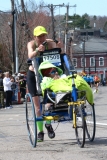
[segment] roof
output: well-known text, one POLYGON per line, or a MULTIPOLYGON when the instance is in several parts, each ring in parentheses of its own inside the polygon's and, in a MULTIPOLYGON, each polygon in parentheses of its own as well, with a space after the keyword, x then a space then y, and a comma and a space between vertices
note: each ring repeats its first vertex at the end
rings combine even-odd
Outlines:
MULTIPOLYGON (((100 38, 95 38, 93 37, 88 40, 86 41, 85 42, 85 53, 91 53, 95 52, 96 53, 100 53, 104 52, 105 53, 106 52, 107 54, 107 40, 100 38)), ((73 47, 73 51, 76 53, 83 53, 83 44, 84 42, 80 41, 82 42, 78 42, 80 43, 78 44, 73 47)))

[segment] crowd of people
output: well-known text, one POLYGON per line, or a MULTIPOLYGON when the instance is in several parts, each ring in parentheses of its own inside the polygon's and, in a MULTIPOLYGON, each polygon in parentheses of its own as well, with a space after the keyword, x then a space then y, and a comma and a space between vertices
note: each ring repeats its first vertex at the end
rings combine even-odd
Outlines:
POLYGON ((19 73, 11 74, 8 72, 3 72, 5 73, 0 73, 0 108, 10 109, 13 108, 12 105, 12 101, 18 101, 18 92, 20 92, 21 97, 24 101, 25 97, 26 91, 26 76, 23 74, 19 73))
POLYGON ((91 86, 89 87, 94 87, 95 85, 96 89, 96 93, 98 90, 98 86, 100 85, 105 86, 106 84, 106 79, 104 79, 106 78, 102 79, 97 75, 99 74, 92 75, 88 75, 86 74, 82 75, 81 73, 81 75, 86 82, 91 86))

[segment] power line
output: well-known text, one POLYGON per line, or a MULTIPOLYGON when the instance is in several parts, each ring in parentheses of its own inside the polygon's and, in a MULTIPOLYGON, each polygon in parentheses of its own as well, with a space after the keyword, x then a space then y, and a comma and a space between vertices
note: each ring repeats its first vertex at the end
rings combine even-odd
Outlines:
POLYGON ((62 4, 57 5, 49 4, 46 6, 41 6, 40 4, 40 7, 48 7, 49 8, 51 12, 52 22, 52 37, 55 41, 56 36, 55 38, 55 27, 54 22, 55 22, 53 10, 54 10, 54 8, 58 6, 59 7, 64 7, 65 4, 64 3, 62 4))

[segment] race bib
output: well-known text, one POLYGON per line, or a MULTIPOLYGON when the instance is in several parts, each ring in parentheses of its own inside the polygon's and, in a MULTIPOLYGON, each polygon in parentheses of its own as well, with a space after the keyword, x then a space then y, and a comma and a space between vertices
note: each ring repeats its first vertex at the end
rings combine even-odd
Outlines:
POLYGON ((61 54, 54 54, 52 55, 43 55, 43 61, 49 61, 51 63, 60 63, 61 62, 60 55, 61 54))

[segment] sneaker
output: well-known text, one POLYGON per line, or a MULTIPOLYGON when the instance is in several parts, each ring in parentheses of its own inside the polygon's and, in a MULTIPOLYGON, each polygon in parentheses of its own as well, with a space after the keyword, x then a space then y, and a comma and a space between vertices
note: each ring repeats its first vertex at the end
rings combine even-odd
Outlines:
POLYGON ((13 106, 8 106, 11 108, 13 108, 13 106))
POLYGON ((9 109, 10 106, 6 106, 5 109, 9 109))
POLYGON ((9 109, 12 109, 14 107, 10 106, 5 108, 9 109))
POLYGON ((40 142, 44 141, 44 132, 39 132, 38 135, 37 141, 40 142))
POLYGON ((48 136, 48 137, 52 139, 53 138, 55 137, 55 133, 53 129, 51 124, 45 124, 46 130, 47 128, 48 136))

